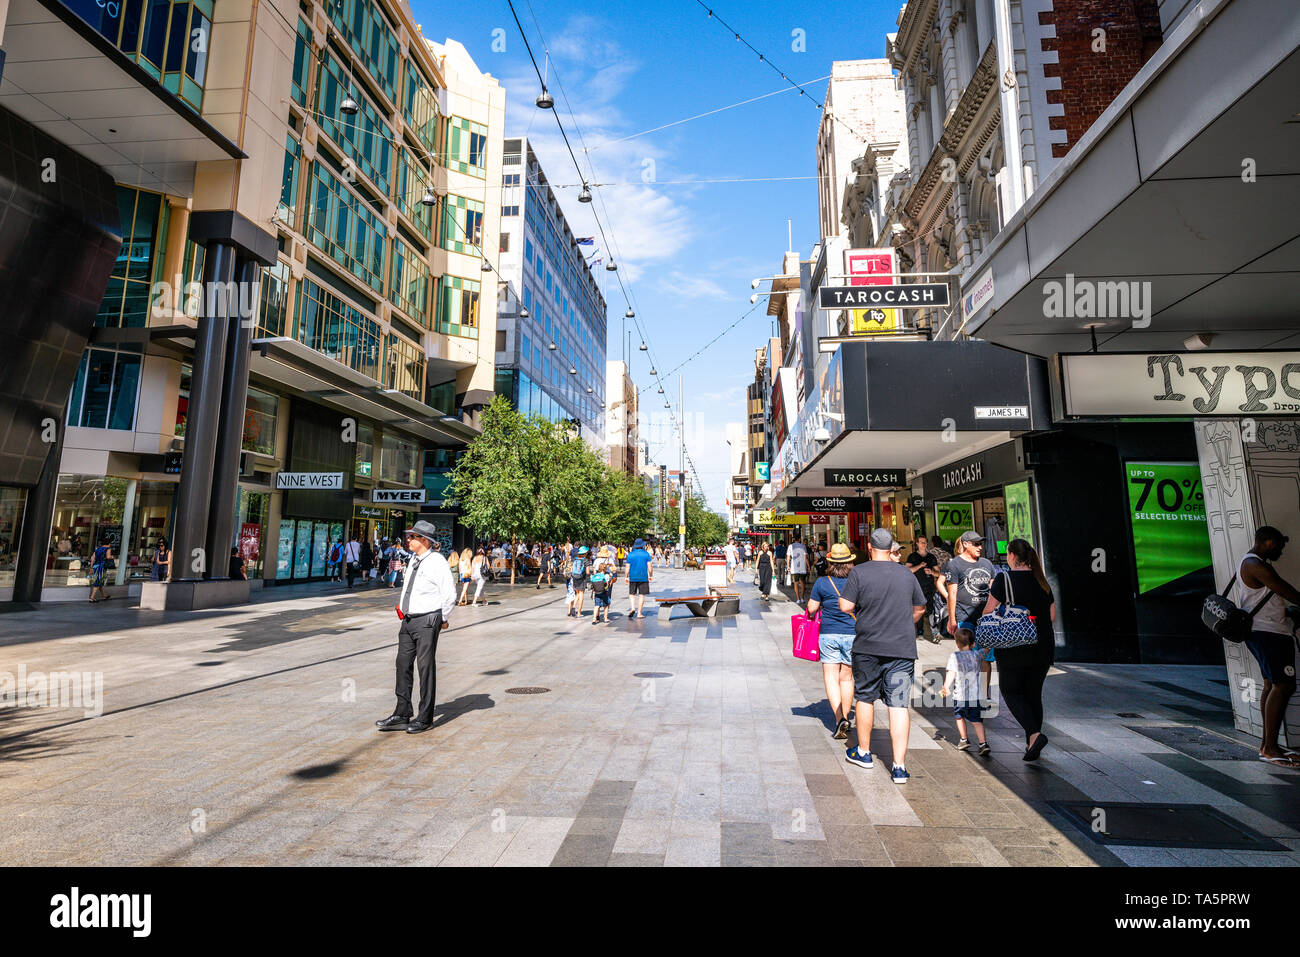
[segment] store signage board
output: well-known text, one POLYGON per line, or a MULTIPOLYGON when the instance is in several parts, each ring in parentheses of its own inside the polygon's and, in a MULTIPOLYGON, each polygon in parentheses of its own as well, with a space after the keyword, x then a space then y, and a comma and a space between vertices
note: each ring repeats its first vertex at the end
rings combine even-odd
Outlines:
POLYGON ((1013 540, 1018 538, 1023 539, 1031 545, 1035 545, 1030 507, 1030 492, 1028 480, 1005 486, 1004 495, 1008 526, 1008 538, 1013 540))
POLYGON ((906 468, 876 468, 866 467, 853 469, 829 468, 824 469, 824 486, 831 487, 898 487, 907 485, 906 468))
POLYGON ((773 515, 764 525, 772 527, 804 526, 809 524, 809 516, 805 515, 782 515, 773 515))
POLYGON ((375 504, 387 504, 391 505, 410 504, 423 504, 426 500, 427 492, 425 488, 411 489, 383 489, 377 488, 372 490, 371 497, 371 502, 375 504))
POLYGON ((941 283, 917 283, 898 285, 842 286, 823 286, 819 288, 819 307, 825 310, 887 308, 925 308, 946 307, 950 304, 948 285, 941 283))
POLYGON ((953 543, 963 532, 974 530, 973 504, 969 502, 935 502, 936 520, 936 532, 946 542, 953 543))
POLYGON ((1108 417, 1290 415, 1300 412, 1300 352, 1204 352, 1062 355, 1060 371, 1065 415, 1078 417, 1108 417))
POLYGON ((982 307, 993 299, 994 291, 994 282, 992 270, 990 268, 975 281, 972 290, 962 298, 962 311, 964 319, 968 319, 975 315, 982 307))
POLYGON ((872 499, 864 497, 822 496, 790 496, 785 501, 785 505, 790 511, 798 513, 815 512, 870 512, 874 509, 872 499))
POLYGON ((770 463, 766 462, 757 462, 755 465, 755 473, 758 479, 762 482, 766 482, 770 481, 770 463))
POLYGON ((1127 462, 1126 468, 1131 524, 1140 593, 1145 593, 1210 565, 1212 561, 1199 465, 1192 463, 1127 462))
MULTIPOLYGON (((896 253, 893 247, 870 249, 845 249, 845 272, 851 287, 890 285, 894 282, 893 274, 897 272, 896 253)), ((898 327, 898 314, 897 310, 878 308, 851 311, 850 332, 855 335, 872 332, 896 332, 898 327)))
POLYGON ((276 477, 276 490, 343 490, 343 472, 277 472, 276 477))

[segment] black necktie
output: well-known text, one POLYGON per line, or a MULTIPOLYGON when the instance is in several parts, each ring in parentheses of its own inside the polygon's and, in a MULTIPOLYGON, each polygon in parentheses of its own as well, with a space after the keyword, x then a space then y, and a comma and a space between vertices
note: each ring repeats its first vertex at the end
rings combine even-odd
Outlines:
POLYGON ((399 608, 404 618, 409 614, 410 597, 416 578, 416 574, 419 566, 424 558, 417 558, 412 562, 408 572, 408 577, 401 598, 399 608))

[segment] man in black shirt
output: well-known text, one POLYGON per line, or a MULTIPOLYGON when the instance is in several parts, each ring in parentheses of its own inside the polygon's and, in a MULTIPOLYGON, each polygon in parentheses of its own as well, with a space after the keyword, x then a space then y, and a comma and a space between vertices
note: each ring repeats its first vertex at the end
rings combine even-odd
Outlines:
MULTIPOLYGON (((906 558, 907 569, 914 573, 922 589, 927 608, 931 608, 937 588, 935 580, 938 573, 938 559, 929 552, 928 542, 924 536, 919 536, 915 543, 915 549, 906 558)), ((934 634, 929 615, 923 615, 916 624, 917 635, 937 644, 941 640, 934 634)))

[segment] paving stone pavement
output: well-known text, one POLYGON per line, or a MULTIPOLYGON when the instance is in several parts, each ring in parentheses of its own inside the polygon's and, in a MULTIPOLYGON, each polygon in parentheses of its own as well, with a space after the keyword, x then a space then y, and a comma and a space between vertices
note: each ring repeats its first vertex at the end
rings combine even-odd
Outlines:
MULTIPOLYGON (((870 737, 877 768, 850 767, 832 738, 819 667, 789 655, 789 601, 762 602, 743 578, 741 615, 730 619, 628 620, 621 588, 609 626, 566 617, 562 589, 490 586, 488 607, 458 609, 439 646, 435 729, 418 736, 378 733, 372 723, 391 712, 396 625, 391 591, 314 585, 266 590, 249 606, 191 614, 144 612, 128 606, 69 606, 0 615, 0 673, 71 671, 103 674, 103 714, 87 716, 85 707, 0 707, 0 864, 388 864, 538 866, 767 866, 827 864, 968 866, 1297 863, 1300 838, 1296 780, 1251 760, 1199 760, 1131 729, 1189 724, 1188 705, 1198 708, 1197 727, 1241 743, 1214 708, 1224 669, 1062 665, 1047 682, 1050 747, 1038 766, 1021 763, 1022 738, 1008 715, 989 722, 990 760, 957 751, 949 708, 922 708, 914 714, 906 788, 890 782, 888 725, 880 708, 870 737), (1069 821, 1053 801, 1206 803, 1269 839, 1275 850, 1102 846, 1069 821), (509 694, 518 686, 545 686, 544 694, 509 694)), ((656 594, 699 592, 702 573, 657 569, 656 594)), ((942 668, 951 647, 922 644, 918 672, 942 668)))

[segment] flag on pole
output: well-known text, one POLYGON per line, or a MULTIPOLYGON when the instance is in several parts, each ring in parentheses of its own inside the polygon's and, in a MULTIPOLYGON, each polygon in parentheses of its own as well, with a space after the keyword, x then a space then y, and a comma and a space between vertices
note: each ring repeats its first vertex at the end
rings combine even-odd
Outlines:
POLYGON ((576 241, 580 245, 586 246, 590 246, 594 245, 594 237, 588 237, 584 238, 580 238, 576 241))

